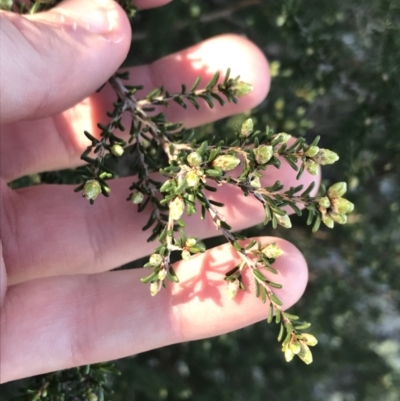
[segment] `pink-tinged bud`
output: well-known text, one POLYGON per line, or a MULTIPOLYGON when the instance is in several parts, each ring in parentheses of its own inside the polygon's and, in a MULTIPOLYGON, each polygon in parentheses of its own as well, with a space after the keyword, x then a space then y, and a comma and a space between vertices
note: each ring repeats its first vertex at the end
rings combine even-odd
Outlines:
POLYGON ((133 193, 132 192, 131 199, 132 203, 136 204, 140 204, 143 200, 144 198, 144 194, 142 192, 138 191, 133 193))
POLYGON ((233 88, 233 94, 238 97, 242 97, 247 95, 253 91, 253 87, 252 85, 242 81, 238 81, 233 88))
POLYGON ((195 188, 199 186, 200 180, 198 173, 195 171, 189 171, 186 175, 185 177, 186 181, 188 187, 193 188, 195 188))
POLYGON ((229 281, 227 287, 227 297, 230 299, 234 299, 238 292, 240 285, 240 283, 238 279, 234 279, 236 280, 229 281))
POLYGON ((301 344, 301 350, 299 354, 298 355, 301 360, 308 365, 309 363, 310 365, 313 361, 313 359, 311 351, 307 345, 303 344, 301 344))
POLYGON ((150 292, 151 296, 154 296, 161 290, 162 286, 162 281, 158 280, 156 282, 152 282, 150 285, 150 292))
POLYGON ((261 184, 260 177, 257 176, 255 177, 250 181, 250 185, 255 188, 260 188, 261 186, 261 184))
POLYGON ((292 361, 295 355, 291 349, 290 348, 286 348, 284 352, 284 356, 287 363, 288 362, 292 361))
POLYGON ((278 224, 285 228, 291 228, 292 226, 289 216, 286 213, 284 216, 276 215, 275 214, 278 224))
POLYGON ((346 182, 340 182, 333 184, 328 190, 328 194, 329 198, 338 198, 342 196, 346 193, 347 190, 347 186, 346 182))
POLYGON ((162 256, 158 254, 152 254, 149 259, 149 263, 153 266, 160 266, 163 260, 162 256))
POLYGON ((189 261, 191 257, 191 253, 187 250, 183 250, 181 254, 182 259, 185 261, 189 261))
POLYGON ((335 198, 337 199, 333 199, 332 203, 333 205, 334 211, 340 214, 346 214, 351 213, 354 209, 354 204, 346 199, 344 198, 335 198))
POLYGON ((311 158, 315 156, 319 153, 319 149, 320 150, 318 146, 310 146, 305 153, 306 156, 311 158))
POLYGON ((329 217, 334 221, 339 224, 346 224, 347 222, 347 216, 345 214, 341 214, 332 212, 333 213, 329 213, 329 217))
POLYGON ((311 334, 305 333, 301 335, 301 340, 305 342, 308 346, 315 346, 318 342, 318 341, 315 336, 314 336, 311 334))
POLYGON ((213 168, 214 167, 218 168, 224 171, 228 171, 232 170, 237 167, 240 163, 240 159, 238 157, 231 155, 221 155, 212 161, 213 168))
POLYGON ((88 180, 85 184, 83 190, 83 195, 86 199, 91 200, 95 200, 97 197, 101 192, 101 187, 100 183, 96 180, 91 179, 93 180, 88 180))
POLYGON ((328 149, 320 149, 318 153, 314 158, 315 159, 313 160, 322 165, 327 165, 332 164, 339 160, 339 156, 334 152, 328 149))
POLYGON ((273 135, 272 140, 276 141, 274 140, 280 139, 280 144, 284 144, 288 142, 291 137, 291 135, 286 133, 282 133, 284 132, 273 135))
POLYGON ((273 154, 273 147, 268 145, 261 145, 253 150, 254 152, 255 158, 257 163, 261 165, 265 164, 272 158, 273 154))
POLYGON ((323 197, 318 200, 318 202, 319 206, 326 209, 330 207, 331 205, 331 203, 328 197, 323 197))
POLYGON ((313 160, 309 159, 307 159, 304 163, 305 168, 309 174, 316 176, 319 172, 319 168, 317 163, 313 160))
POLYGON ((301 346, 298 342, 294 342, 289 344, 289 348, 293 353, 294 354, 296 355, 300 353, 301 351, 301 346))
POLYGON ((167 274, 167 270, 163 268, 158 272, 158 280, 162 281, 166 278, 167 274))
POLYGON ((325 225, 329 228, 334 228, 334 222, 329 216, 325 214, 325 215, 322 216, 322 220, 325 225))
POLYGON ((114 144, 111 148, 111 153, 115 156, 119 157, 123 155, 124 151, 124 149, 121 145, 117 144, 114 144))
POLYGON ((242 124, 241 128, 241 132, 240 132, 243 137, 247 137, 252 134, 252 133, 254 129, 254 124, 252 119, 250 118, 249 118, 242 124))
POLYGON ((268 258, 275 259, 282 255, 283 253, 282 249, 274 243, 264 246, 261 250, 261 252, 268 258))
POLYGON ((197 244, 197 240, 195 238, 191 237, 187 239, 185 243, 185 246, 189 247, 193 247, 197 244))
POLYGON ((196 152, 192 152, 187 156, 187 160, 188 164, 192 167, 196 167, 199 166, 202 162, 202 156, 196 152))
POLYGON ((179 220, 183 214, 185 205, 183 199, 179 196, 169 203, 169 209, 170 215, 173 220, 179 220))

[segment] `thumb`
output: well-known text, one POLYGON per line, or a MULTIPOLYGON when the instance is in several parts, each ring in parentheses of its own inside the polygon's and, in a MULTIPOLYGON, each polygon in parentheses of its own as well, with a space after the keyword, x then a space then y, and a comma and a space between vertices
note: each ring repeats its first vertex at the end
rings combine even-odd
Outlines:
POLYGON ((30 16, 23 16, 8 12, 0 12, 0 40, 2 55, 0 59, 0 83, 1 95, 0 122, 7 123, 23 119, 45 117, 67 109, 91 94, 107 80, 117 69, 123 61, 129 49, 131 38, 131 30, 129 22, 123 10, 112 0, 66 0, 51 10, 30 16))

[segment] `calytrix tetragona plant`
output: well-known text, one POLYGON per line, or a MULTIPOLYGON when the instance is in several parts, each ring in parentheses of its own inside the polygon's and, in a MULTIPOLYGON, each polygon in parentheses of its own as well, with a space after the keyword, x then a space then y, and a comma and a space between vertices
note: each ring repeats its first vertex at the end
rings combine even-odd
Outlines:
MULTIPOLYGON (((189 260, 195 254, 205 251, 205 245, 197 238, 187 236, 182 216, 199 213, 202 220, 207 213, 223 235, 237 252, 240 262, 225 275, 227 296, 233 299, 240 290, 246 290, 241 276, 248 270, 254 278, 257 298, 270 305, 267 322, 275 321, 279 326, 278 338, 287 361, 298 355, 307 365, 313 361, 309 347, 316 345, 317 341, 313 335, 304 332, 311 324, 282 310, 282 303, 274 291, 282 286, 266 277, 265 271, 276 274, 273 264, 283 253, 276 243, 263 244, 254 240, 244 246, 242 240, 246 238, 234 232, 218 210, 225 205, 210 198, 206 192, 214 192, 224 185, 233 185, 241 189, 244 196, 252 196, 262 204, 265 212, 264 224, 291 228, 291 221, 285 208, 290 207, 298 215, 302 214, 301 205, 308 213, 307 224, 311 226, 313 233, 319 229, 321 222, 331 229, 335 223, 345 224, 354 207, 352 203, 342 197, 347 190, 345 182, 334 183, 328 190, 321 188, 317 197, 310 196, 315 183, 304 189, 302 185, 286 188, 277 180, 272 186, 262 187, 262 171, 271 166, 280 167, 281 163, 287 163, 296 171, 298 179, 305 170, 316 176, 321 165, 331 164, 338 160, 337 153, 318 147, 319 136, 310 145, 302 138, 295 139, 286 133, 275 133, 268 127, 262 130, 255 129, 252 119, 245 120, 232 139, 221 139, 216 136, 202 140, 197 139, 193 130, 186 130, 182 125, 168 122, 163 112, 154 113, 157 106, 168 107, 172 101, 184 108, 193 107, 199 110, 201 101, 213 109, 215 102, 222 106, 227 102, 235 102, 252 91, 251 86, 232 75, 229 69, 221 81, 219 73, 215 74, 205 88, 200 89, 200 78, 189 89, 183 84, 179 93, 171 93, 162 87, 155 89, 143 99, 138 99, 135 94, 143 87, 127 85, 128 72, 118 72, 108 79, 117 96, 114 108, 108 115, 110 121, 105 124, 99 122, 100 136, 96 137, 88 132, 84 133, 91 143, 81 157, 87 164, 79 169, 83 182, 77 189, 92 205, 100 193, 108 197, 111 191, 106 181, 115 175, 106 165, 107 158, 120 159, 128 145, 135 177, 128 200, 137 205, 139 212, 150 208, 151 214, 143 230, 152 229, 148 241, 158 240, 158 244, 144 267, 151 269, 151 273, 141 281, 150 285, 150 294, 154 296, 170 281, 180 282, 171 264, 171 252, 180 252, 182 259, 189 260), (118 137, 118 131, 129 131, 129 138, 127 142, 118 137), (131 118, 129 127, 122 125, 122 117, 127 113, 131 118), (161 172, 165 179, 154 179, 153 172, 161 172)), ((14 4, 20 12, 33 12, 45 10, 60 2, 59 0, 34 1, 30 8, 18 2, 14 4)), ((131 17, 136 11, 129 0, 119 2, 131 17)), ((9 8, 14 2, 6 2, 9 8)))
POLYGON ((127 198, 141 210, 151 208, 149 219, 143 230, 152 229, 149 241, 157 240, 159 244, 144 267, 151 269, 151 273, 141 281, 150 285, 150 293, 153 297, 165 286, 167 281, 180 282, 171 264, 171 252, 180 252, 182 260, 189 260, 194 254, 205 251, 205 245, 197 238, 187 236, 182 218, 185 213, 190 216, 199 213, 202 219, 209 215, 217 227, 237 252, 240 262, 225 275, 227 296, 233 299, 239 291, 246 289, 242 279, 244 271, 250 271, 255 281, 256 295, 261 301, 270 305, 268 322, 275 321, 280 327, 278 338, 288 362, 297 354, 307 364, 312 362, 312 355, 309 347, 318 343, 314 336, 303 332, 311 325, 282 310, 282 303, 273 291, 282 285, 267 278, 262 271, 277 273, 272 263, 284 253, 275 243, 263 244, 254 240, 245 246, 241 245, 244 236, 234 233, 219 211, 223 204, 212 199, 207 193, 217 191, 222 185, 233 185, 241 189, 244 196, 253 196, 262 204, 265 212, 264 224, 271 223, 275 229, 278 225, 291 228, 291 222, 285 207, 290 207, 300 216, 302 205, 308 212, 308 223, 315 233, 322 222, 332 229, 335 223, 343 224, 347 222, 346 215, 353 210, 353 204, 342 197, 346 190, 346 183, 333 184, 327 191, 323 187, 318 197, 310 196, 315 184, 285 188, 278 180, 270 187, 263 187, 261 181, 262 171, 271 166, 279 167, 283 163, 288 163, 297 173, 298 179, 306 169, 311 175, 318 175, 320 165, 333 164, 338 158, 337 153, 318 147, 318 136, 310 145, 302 138, 295 139, 285 133, 275 133, 268 127, 262 131, 255 129, 252 119, 248 119, 238 128, 234 137, 229 139, 211 138, 207 140, 196 140, 194 131, 188 131, 180 124, 168 123, 164 113, 154 114, 155 106, 168 106, 172 101, 184 108, 191 107, 200 108, 199 100, 203 99, 210 108, 214 107, 214 103, 237 102, 239 97, 247 95, 253 88, 238 77, 232 78, 229 69, 221 82, 218 72, 204 88, 199 90, 200 78, 188 89, 184 84, 179 93, 171 93, 163 88, 155 89, 140 101, 134 96, 141 87, 125 85, 123 81, 128 78, 127 73, 116 73, 109 81, 118 96, 108 124, 97 124, 101 131, 100 138, 96 138, 89 133, 84 132, 91 143, 81 157, 88 163, 82 170, 83 183, 77 188, 92 204, 100 193, 109 197, 110 190, 106 180, 114 175, 104 164, 107 157, 119 158, 124 152, 124 148, 128 145, 137 178, 130 188, 131 192, 127 198), (131 117, 128 143, 117 136, 116 130, 126 130, 121 121, 123 113, 129 113, 131 117), (161 172, 166 180, 159 180, 152 177, 152 172, 161 172))

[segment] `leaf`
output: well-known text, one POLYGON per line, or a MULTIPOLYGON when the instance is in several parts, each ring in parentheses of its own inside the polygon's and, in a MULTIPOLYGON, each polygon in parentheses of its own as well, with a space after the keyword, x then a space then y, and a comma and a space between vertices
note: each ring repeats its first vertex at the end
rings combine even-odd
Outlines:
POLYGON ((276 305, 281 306, 283 305, 282 301, 279 300, 276 295, 272 292, 271 291, 270 298, 276 305))
POLYGON ((180 106, 185 109, 187 109, 187 105, 186 104, 182 99, 181 97, 174 97, 173 100, 174 101, 180 106))
POLYGON ((217 94, 212 92, 213 93, 210 93, 211 96, 218 101, 221 106, 224 106, 225 105, 225 101, 217 94))
POLYGON ((315 186, 315 182, 313 181, 301 195, 301 196, 306 198, 307 197, 309 196, 311 191, 313 190, 315 186))
POLYGON ((148 283, 157 279, 158 277, 158 270, 154 272, 150 274, 150 275, 140 279, 142 283, 148 283))
POLYGON ((269 281, 267 281, 267 284, 272 287, 277 289, 281 289, 282 287, 282 285, 280 284, 269 281))
POLYGON ((267 278, 257 269, 253 269, 252 271, 255 277, 260 280, 264 282, 268 281, 267 280, 267 278))
POLYGON ((317 232, 320 226, 321 222, 321 216, 318 214, 313 226, 312 231, 313 233, 317 232))
POLYGON ((299 316, 290 314, 286 312, 283 312, 284 316, 291 320, 298 320, 299 318, 299 316))
POLYGON ((269 313, 267 321, 269 324, 273 321, 274 313, 274 308, 272 303, 270 303, 269 313))
POLYGON ((198 87, 201 81, 201 77, 197 77, 193 85, 190 90, 190 92, 192 92, 196 91, 196 90, 198 87))
POLYGON ((220 74, 218 73, 220 72, 216 72, 210 81, 205 88, 206 90, 210 90, 215 86, 219 79, 220 74))
POLYGON ((281 342, 284 334, 284 325, 282 324, 280 324, 280 328, 277 340, 279 341, 277 342, 281 342))
POLYGON ((238 264, 237 266, 236 266, 232 269, 228 271, 225 275, 227 277, 231 276, 232 275, 237 272, 240 268, 238 264))
POLYGON ((169 269, 167 276, 168 279, 173 282, 178 283, 179 283, 179 279, 176 274, 172 266, 170 266, 169 269))

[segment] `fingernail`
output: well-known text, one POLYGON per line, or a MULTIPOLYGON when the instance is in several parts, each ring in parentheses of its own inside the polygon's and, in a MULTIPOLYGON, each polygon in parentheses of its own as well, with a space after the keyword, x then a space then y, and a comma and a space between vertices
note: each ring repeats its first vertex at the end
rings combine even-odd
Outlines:
POLYGON ((76 31, 80 27, 92 33, 102 35, 107 35, 112 34, 118 23, 119 15, 118 11, 112 1, 108 0, 94 0, 90 1, 74 0, 67 0, 57 7, 57 12, 61 12, 64 19, 64 23, 65 27, 69 27, 76 31))

